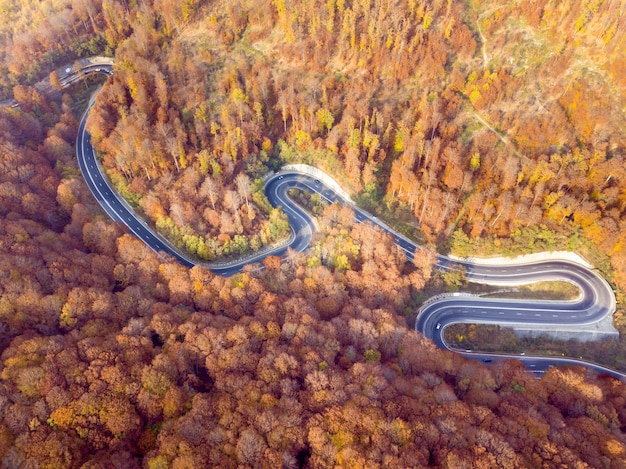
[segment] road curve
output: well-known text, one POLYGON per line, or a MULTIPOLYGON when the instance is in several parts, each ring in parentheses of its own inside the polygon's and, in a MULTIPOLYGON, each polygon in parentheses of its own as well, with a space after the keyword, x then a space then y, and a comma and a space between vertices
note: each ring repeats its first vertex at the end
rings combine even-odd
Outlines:
MULTIPOLYGON (((422 308, 416 322, 416 329, 442 348, 449 348, 442 337, 446 325, 458 322, 509 325, 530 324, 553 325, 586 325, 598 322, 615 311, 615 299, 611 286, 595 272, 577 263, 561 260, 497 266, 455 261, 443 256, 438 256, 435 268, 446 269, 465 267, 467 281, 497 285, 512 285, 547 280, 563 280, 577 285, 581 291, 579 298, 572 302, 488 299, 466 296, 459 296, 432 301, 422 308)), ((356 207, 313 177, 293 171, 283 172, 273 176, 266 182, 265 191, 269 201, 274 207, 280 206, 288 216, 293 233, 289 245, 279 246, 228 264, 216 264, 197 261, 186 256, 150 228, 112 188, 103 173, 85 127, 87 116, 94 101, 93 97, 80 122, 76 145, 76 152, 80 168, 91 192, 109 216, 126 227, 155 251, 168 254, 185 266, 204 265, 219 275, 231 275, 242 270, 245 265, 258 262, 268 255, 282 255, 288 247, 303 252, 308 246, 316 225, 311 216, 288 197, 287 191, 292 188, 306 189, 319 193, 326 201, 350 204, 354 209, 357 222, 369 222, 390 234, 410 260, 418 245, 396 232, 372 215, 356 207)), ((488 362, 514 358, 521 360, 533 371, 541 371, 554 364, 582 365, 624 379, 626 375, 579 360, 488 354, 462 353, 466 356, 488 362)), ((82 72, 112 74, 112 63, 92 63, 82 72)))
MULTIPOLYGON (((581 293, 575 301, 550 301, 503 299, 490 299, 460 294, 430 301, 421 309, 416 322, 416 330, 434 341, 440 348, 451 349, 444 339, 443 333, 446 326, 458 322, 502 325, 506 326, 525 325, 587 325, 597 323, 615 312, 615 297, 611 286, 596 272, 581 264, 567 260, 554 260, 520 263, 509 262, 505 265, 490 265, 454 260, 444 256, 437 256, 435 268, 443 270, 464 267, 468 281, 499 286, 508 286, 526 284, 542 281, 564 281, 576 285, 581 293)), ((287 196, 273 197, 271 193, 273 187, 297 187, 319 193, 327 201, 352 205, 357 222, 368 222, 391 234, 395 242, 405 253, 408 259, 412 259, 418 245, 395 231, 372 215, 354 206, 320 182, 307 175, 295 172, 284 172, 271 179, 265 188, 270 190, 268 196, 273 206, 279 205, 285 208, 296 208, 287 196)), ((569 358, 457 352, 465 356, 488 363, 501 361, 513 358, 521 361, 533 372, 539 375, 552 365, 568 366, 577 365, 593 369, 600 374, 607 374, 620 379, 626 378, 625 374, 599 365, 569 358)), ((290 215, 290 222, 300 230, 303 226, 290 215)), ((311 220, 306 213, 302 212, 301 218, 311 220)), ((299 245, 297 249, 302 250, 307 246, 299 245)))

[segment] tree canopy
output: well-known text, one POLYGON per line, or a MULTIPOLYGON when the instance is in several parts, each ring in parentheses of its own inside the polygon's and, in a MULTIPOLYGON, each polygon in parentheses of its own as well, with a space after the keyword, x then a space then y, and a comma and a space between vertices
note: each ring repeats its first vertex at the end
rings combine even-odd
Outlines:
POLYGON ((356 1, 200 1, 52 0, 41 2, 0 2, 0 87, 5 98, 13 94, 21 109, 0 108, 0 460, 5 467, 407 467, 621 467, 626 457, 626 388, 623 383, 578 369, 551 369, 538 380, 514 360, 490 367, 441 349, 406 326, 426 284, 442 280, 433 274, 434 247, 423 248, 410 265, 388 237, 366 224, 355 224, 350 209, 331 205, 319 216, 319 230, 307 254, 291 252, 226 279, 200 267, 186 268, 153 252, 101 212, 78 172, 73 152, 78 120, 89 92, 82 85, 51 98, 32 85, 57 66, 94 53, 115 53, 115 73, 101 92, 88 124, 111 179, 164 234, 200 257, 217 258, 256 249, 284 235, 285 219, 262 198, 260 175, 284 162, 309 162, 328 170, 358 197, 399 216, 428 242, 448 242, 456 251, 566 246, 594 254, 621 289, 624 283, 624 121, 624 33, 619 2, 484 2, 356 1))

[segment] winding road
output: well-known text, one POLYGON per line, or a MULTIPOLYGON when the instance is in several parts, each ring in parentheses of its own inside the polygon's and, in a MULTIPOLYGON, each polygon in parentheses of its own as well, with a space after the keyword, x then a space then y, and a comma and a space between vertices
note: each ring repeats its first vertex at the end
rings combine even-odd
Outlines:
MULTIPOLYGON (((443 333, 446 326, 457 322, 508 325, 586 325, 593 324, 613 314, 615 310, 615 296, 609 284, 594 271, 580 264, 564 260, 555 260, 520 264, 488 265, 453 260, 438 255, 436 269, 450 269, 462 265, 466 270, 466 277, 469 281, 494 285, 516 285, 546 280, 563 280, 577 285, 582 293, 577 300, 568 302, 491 299, 460 295, 433 300, 421 308, 415 328, 443 348, 451 348, 445 343, 443 333)), ((273 206, 280 206, 287 215, 293 232, 288 245, 284 244, 234 262, 220 264, 197 262, 178 250, 151 228, 134 211, 112 188, 100 166, 85 126, 87 117, 95 98, 92 99, 81 120, 76 143, 76 152, 80 168, 91 192, 109 216, 126 227, 155 251, 168 254, 185 266, 204 265, 219 275, 232 275, 242 270, 245 265, 258 262, 268 255, 282 255, 289 247, 298 251, 307 250, 316 225, 311 216, 288 197, 287 191, 292 188, 306 189, 319 193, 326 201, 347 204, 354 207, 356 222, 369 222, 390 233, 410 260, 419 245, 394 231, 371 214, 360 209, 331 189, 322 181, 328 177, 317 179, 313 176, 295 171, 280 172, 266 181, 265 193, 273 206)), ((626 375, 603 367, 578 360, 490 354, 462 353, 467 356, 486 362, 515 358, 524 362, 530 370, 539 373, 553 365, 581 365, 623 379, 626 375)), ((112 61, 90 64, 81 72, 111 75, 113 71, 112 61)))

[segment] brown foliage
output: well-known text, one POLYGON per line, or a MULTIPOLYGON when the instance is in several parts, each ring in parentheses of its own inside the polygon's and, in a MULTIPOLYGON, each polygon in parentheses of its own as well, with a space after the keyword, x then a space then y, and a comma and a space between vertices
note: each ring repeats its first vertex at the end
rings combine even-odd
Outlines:
MULTIPOLYGON (((443 350, 406 328, 402 315, 414 291, 430 277, 433 259, 430 249, 417 253, 411 267, 387 236, 366 225, 354 224, 351 210, 329 207, 309 258, 291 252, 288 259, 267 258, 264 270, 250 270, 230 279, 167 262, 102 218, 81 181, 62 167, 70 165, 75 121, 66 105, 52 105, 30 87, 15 89, 27 112, 0 110, 0 290, 2 368, 0 372, 0 454, 4 466, 133 467, 337 466, 394 467, 439 465, 443 467, 620 466, 625 456, 626 392, 623 383, 573 370, 552 370, 536 381, 516 361, 488 369, 443 350)), ((241 169, 265 162, 261 153, 283 138, 294 146, 332 152, 354 188, 369 186, 378 167, 393 202, 403 201, 433 238, 464 210, 462 220, 472 231, 505 234, 520 226, 545 220, 573 224, 621 260, 619 231, 624 204, 620 137, 605 131, 591 107, 581 104, 577 86, 559 91, 560 103, 572 120, 527 119, 506 109, 522 79, 504 71, 472 74, 474 52, 493 55, 507 15, 464 16, 461 3, 426 8, 418 2, 333 4, 279 6, 251 5, 247 16, 235 3, 216 16, 195 15, 197 2, 106 2, 77 2, 71 13, 77 28, 100 30, 112 47, 132 33, 132 39, 118 49, 118 71, 103 93, 91 125, 95 138, 111 151, 104 164, 117 168, 131 190, 148 193, 141 203, 147 213, 202 228, 226 213, 236 231, 255 229, 246 223, 253 200, 241 169), (260 45, 273 31, 286 39, 274 49, 283 61, 230 58, 227 46, 244 36, 260 45), (518 131, 514 142, 526 158, 512 158, 509 146, 481 123, 475 131, 476 112, 518 131), (535 147, 524 136, 549 131, 561 148, 535 147), (445 87, 449 52, 459 54, 453 93, 445 87), (205 75, 207 62, 220 64, 208 85, 205 75), (614 241, 603 241, 603 232, 615 234, 614 241), (472 34, 477 22, 485 39, 472 34)), ((12 59, 11 68, 52 43, 49 36, 38 46, 36 33, 14 41, 27 46, 12 59)), ((523 15, 533 27, 549 22, 549 16, 507 5, 512 15, 523 15)), ((606 15, 605 6, 597 12, 583 12, 589 28, 598 27, 594 15, 606 15)), ((554 57, 555 68, 568 66, 566 59, 554 57)), ((564 21, 581 12, 574 4, 564 21)), ((222 5, 202 3, 207 13, 222 5)))

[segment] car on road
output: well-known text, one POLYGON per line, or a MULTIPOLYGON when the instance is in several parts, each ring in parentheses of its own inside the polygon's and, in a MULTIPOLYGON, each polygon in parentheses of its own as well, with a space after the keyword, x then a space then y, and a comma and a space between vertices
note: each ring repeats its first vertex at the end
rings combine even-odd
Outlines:
POLYGON ((441 327, 441 323, 437 323, 436 328, 438 331, 441 327))
POLYGON ((492 359, 490 358, 487 358, 483 359, 483 362, 486 363, 491 363, 492 361, 492 359))
POLYGON ((285 177, 282 175, 277 178, 280 180, 284 178, 285 177))
POLYGON ((320 185, 320 180, 317 179, 314 181, 315 185, 320 185))

